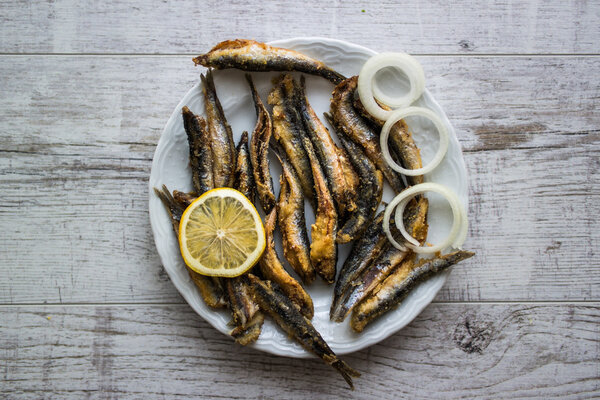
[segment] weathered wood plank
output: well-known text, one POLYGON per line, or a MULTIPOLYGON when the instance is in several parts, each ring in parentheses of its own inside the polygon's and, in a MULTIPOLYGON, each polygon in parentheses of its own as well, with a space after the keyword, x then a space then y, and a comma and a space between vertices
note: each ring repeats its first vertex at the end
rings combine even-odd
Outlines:
POLYGON ((444 1, 422 2, 413 0, 400 3, 390 0, 371 2, 347 1, 323 2, 312 0, 299 3, 281 1, 269 2, 209 1, 200 3, 193 1, 155 4, 151 7, 123 1, 104 2, 62 0, 49 2, 5 1, 1 3, 0 53, 192 53, 204 51, 220 40, 241 37, 268 40, 298 36, 324 36, 344 39, 381 50, 401 50, 416 53, 599 53, 597 39, 600 35, 600 3, 596 1, 576 2, 526 2, 511 0, 494 0, 481 7, 464 0, 450 3, 444 1))
MULTIPOLYGON (((147 183, 152 155, 164 123, 179 99, 198 77, 187 57, 15 57, 0 57, 0 91, 6 95, 0 98, 0 183, 2 187, 0 207, 0 303, 147 302, 181 302, 180 298, 159 265, 147 217, 147 183)), ((596 111, 600 97, 600 86, 596 84, 600 59, 587 57, 422 57, 432 91, 450 116, 463 146, 470 177, 472 231, 467 246, 477 252, 479 256, 455 269, 439 297, 440 301, 489 300, 598 300, 600 263, 593 257, 599 242, 598 224, 600 187, 597 179, 600 117, 596 111)))
POLYGON ((600 356, 600 307, 596 305, 546 305, 434 304, 428 308, 407 328, 379 344, 343 358, 364 374, 356 381, 357 391, 351 394, 337 373, 319 361, 280 358, 238 346, 206 324, 186 306, 140 306, 0 307, 0 353, 2 360, 0 394, 10 398, 34 399, 45 398, 267 398, 294 399, 318 394, 327 399, 395 399, 400 398, 425 399, 468 398, 472 399, 527 398, 558 398, 571 399, 600 396, 599 360, 600 356))

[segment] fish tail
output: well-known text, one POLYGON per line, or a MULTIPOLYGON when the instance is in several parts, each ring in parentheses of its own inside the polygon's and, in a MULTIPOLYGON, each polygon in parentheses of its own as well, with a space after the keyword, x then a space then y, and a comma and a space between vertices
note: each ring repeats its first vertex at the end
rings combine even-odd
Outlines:
POLYGON ((354 390, 354 387, 352 379, 354 376, 355 378, 360 377, 360 373, 352 368, 346 363, 340 359, 336 359, 331 365, 338 371, 347 383, 352 390, 354 390))

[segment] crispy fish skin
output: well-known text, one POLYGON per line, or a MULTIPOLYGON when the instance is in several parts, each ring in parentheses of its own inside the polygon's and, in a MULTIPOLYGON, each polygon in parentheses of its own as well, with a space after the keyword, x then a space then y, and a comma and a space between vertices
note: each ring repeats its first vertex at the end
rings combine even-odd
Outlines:
POLYGON ((300 85, 298 91, 298 97, 299 111, 305 127, 308 133, 323 171, 326 177, 332 195, 336 203, 339 215, 346 215, 348 211, 353 211, 356 207, 352 190, 353 186, 346 181, 349 179, 349 174, 355 174, 353 169, 343 163, 344 151, 337 146, 333 140, 328 130, 318 117, 309 103, 306 96, 305 81, 304 75, 300 80, 300 85))
POLYGON ((373 126, 358 113, 353 105, 355 92, 357 87, 358 76, 354 76, 343 81, 335 87, 332 96, 330 109, 333 122, 341 136, 344 135, 349 139, 361 147, 365 154, 376 166, 380 170, 395 192, 399 192, 404 188, 404 184, 399 174, 392 170, 381 155, 381 149, 379 141, 379 134, 374 130, 373 126))
POLYGON ((273 207, 273 210, 266 216, 265 227, 266 245, 265 250, 259 262, 260 269, 264 277, 278 284, 282 291, 295 304, 303 315, 310 319, 314 316, 314 309, 312 299, 300 284, 291 276, 287 272, 284 268, 275 249, 274 238, 274 232, 277 219, 277 209, 273 207))
POLYGON ((293 338, 307 350, 321 358, 326 364, 330 365, 338 371, 349 385, 351 389, 354 389, 352 377, 358 377, 361 375, 337 357, 308 319, 302 315, 289 298, 273 288, 269 282, 264 282, 253 275, 249 274, 250 279, 255 299, 261 308, 263 310, 274 319, 277 324, 291 337, 293 338))
POLYGON ((237 327, 245 328, 259 310, 258 305, 253 301, 248 282, 243 277, 243 276, 232 278, 227 278, 223 280, 226 288, 232 314, 232 320, 237 327))
POLYGON ((337 246, 336 242, 337 226, 337 213, 334 201, 328 187, 326 178, 321 168, 315 151, 309 138, 304 136, 303 143, 309 157, 311 167, 314 180, 316 200, 315 221, 311 226, 311 234, 310 257, 317 273, 329 284, 334 282, 336 273, 337 255, 337 246))
MULTIPOLYGON (((203 299, 208 306, 214 308, 222 308, 228 305, 225 294, 219 284, 209 277, 201 275, 192 270, 186 265, 190 277, 197 287, 198 288, 203 299)), ((183 212, 185 208, 175 201, 175 200, 165 185, 162 186, 162 191, 154 188, 156 194, 161 200, 167 209, 176 235, 178 235, 179 229, 179 223, 183 212)))
POLYGON ((273 130, 272 125, 272 121, 268 111, 259 96, 250 75, 246 73, 246 78, 249 84, 254 103, 257 116, 257 121, 255 125, 250 143, 249 151, 253 174, 257 194, 265 214, 269 214, 275 206, 276 202, 271 175, 270 173, 268 156, 269 146, 273 130))
POLYGON ((340 271, 334 287, 333 298, 330 310, 330 317, 333 321, 333 316, 338 313, 345 294, 350 288, 352 283, 372 261, 376 259, 386 247, 389 242, 383 230, 382 226, 384 211, 381 211, 372 222, 371 221, 366 230, 354 244, 340 271))
POLYGON ((186 106, 182 107, 183 124, 188 138, 190 165, 192 172, 192 180, 194 188, 199 194, 214 188, 213 177, 213 162, 211 144, 206 126, 206 121, 202 118, 196 115, 186 106))
POLYGON ((225 41, 218 44, 207 53, 194 58, 194 64, 219 69, 235 68, 247 71, 297 71, 320 76, 336 84, 345 79, 345 77, 327 66, 322 62, 295 51, 271 46, 264 43, 251 40, 238 39, 225 41))
POLYGON ((235 161, 236 156, 234 142, 231 128, 228 124, 216 91, 212 71, 208 70, 206 77, 201 74, 202 87, 208 130, 210 139, 213 158, 213 180, 215 188, 224 187, 231 187, 234 179, 235 161))
POLYGON ((260 335, 262 330, 262 326, 264 322, 264 316, 262 312, 257 312, 251 320, 244 326, 239 325, 232 329, 229 334, 234 338, 236 343, 245 346, 249 344, 253 343, 258 339, 260 335))
MULTIPOLYGON (((380 202, 383 191, 383 180, 381 172, 377 170, 375 164, 370 161, 356 144, 341 135, 339 136, 340 141, 345 148, 349 158, 359 178, 359 184, 356 190, 357 196, 356 203, 357 207, 348 217, 344 224, 338 232, 337 239, 337 243, 347 243, 359 237, 364 231, 372 219, 380 202)), ((326 118, 333 122, 327 113, 326 118)))
POLYGON ((297 86, 294 81, 294 78, 289 74, 283 74, 274 80, 274 86, 268 97, 268 103, 273 106, 272 118, 273 126, 273 135, 277 142, 284 150, 288 159, 293 166, 302 186, 304 194, 310 201, 314 199, 313 185, 314 185, 309 158, 303 145, 303 137, 307 137, 297 106, 297 86))
POLYGON ((234 188, 244 194, 249 199, 252 201, 254 197, 255 188, 252 168, 250 162, 250 158, 248 146, 248 132, 244 131, 236 149, 237 156, 236 161, 236 166, 234 176, 234 188))
MULTIPOLYGON (((388 243, 379 256, 368 265, 359 276, 351 282, 350 287, 343 295, 338 307, 330 317, 334 321, 339 322, 343 321, 351 310, 361 301, 373 291, 391 272, 397 268, 400 264, 411 252, 407 250, 400 250, 388 243)), ((428 206, 428 200, 424 197, 412 200, 407 207, 407 214, 404 218, 405 225, 409 234, 422 242, 425 240, 427 233, 427 225, 426 218, 428 206)))
POLYGON ((413 266, 414 260, 408 260, 396 271, 385 279, 378 288, 376 292, 367 298, 356 307, 352 315, 351 322, 352 329, 357 332, 362 332, 367 324, 371 322, 391 309, 399 305, 408 295, 412 289, 420 283, 441 272, 461 261, 472 257, 475 253, 461 250, 442 256, 427 260, 422 260, 420 264, 415 267, 413 266))
POLYGON ((304 198, 300 183, 292 167, 282 154, 279 158, 282 165, 282 174, 280 178, 280 190, 278 206, 278 215, 279 225, 282 237, 284 256, 297 274, 301 277, 302 281, 307 284, 314 281, 316 274, 310 256, 310 245, 306 228, 306 224, 304 212, 304 198))
MULTIPOLYGON (((391 154, 397 162, 399 161, 402 166, 407 169, 415 169, 422 168, 422 161, 420 152, 405 121, 401 120, 391 127, 389 138, 389 146, 391 154)), ((375 118, 368 113, 361 102, 357 97, 354 101, 354 106, 363 116, 371 121, 378 129, 382 128, 385 122, 375 118)), ((423 174, 418 176, 405 176, 410 185, 416 185, 424 182, 423 174)), ((383 109, 390 110, 387 106, 380 104, 383 109)))

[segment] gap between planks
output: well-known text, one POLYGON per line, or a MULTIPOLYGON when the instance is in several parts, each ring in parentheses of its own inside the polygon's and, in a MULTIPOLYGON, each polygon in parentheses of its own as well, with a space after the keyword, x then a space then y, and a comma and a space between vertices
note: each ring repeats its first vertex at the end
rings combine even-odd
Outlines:
MULTIPOLYGON (((599 57, 600 53, 446 53, 442 54, 438 53, 410 53, 411 55, 419 57, 491 57, 499 58, 504 57, 540 58, 561 57, 579 57, 577 58, 585 57, 590 58, 599 57)), ((94 57, 150 57, 195 57, 199 53, 109 53, 111 52, 103 53, 58 53, 30 52, 24 53, 0 52, 0 56, 15 57, 26 56, 71 56, 94 57)))
MULTIPOLYGON (((121 302, 113 303, 95 303, 74 302, 70 303, 24 303, 0 304, 0 308, 12 308, 37 306, 46 307, 80 307, 84 306, 93 307, 103 307, 108 306, 113 307, 154 306, 158 307, 171 306, 190 306, 185 302, 165 302, 161 303, 149 302, 139 302, 125 303, 121 302)), ((512 301, 433 301, 429 304, 454 305, 541 305, 554 305, 559 306, 572 304, 577 305, 600 306, 600 301, 588 300, 547 301, 541 300, 537 301, 533 300, 523 301, 514 300, 512 301)))

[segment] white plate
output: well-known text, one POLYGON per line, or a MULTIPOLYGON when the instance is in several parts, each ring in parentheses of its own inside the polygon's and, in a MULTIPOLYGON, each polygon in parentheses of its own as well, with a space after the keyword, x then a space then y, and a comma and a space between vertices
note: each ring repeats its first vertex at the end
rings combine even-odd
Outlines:
MULTIPOLYGON (((219 331, 228 335, 230 315, 225 311, 214 311, 205 305, 189 276, 181 258, 177 242, 166 211, 152 188, 166 184, 169 189, 191 190, 191 172, 188 165, 188 143, 182 124, 181 109, 186 104, 193 112, 203 114, 203 102, 199 80, 197 84, 186 94, 169 119, 157 146, 152 165, 150 180, 149 213, 157 249, 165 269, 176 287, 193 309, 219 331)), ((331 301, 332 286, 327 286, 319 280, 306 288, 314 301, 315 311, 313 324, 334 351, 340 355, 365 348, 386 338, 412 321, 433 299, 446 280, 447 272, 418 286, 398 308, 386 314, 370 325, 360 334, 356 334, 349 328, 348 319, 342 324, 330 322, 328 313, 331 301)), ((365 61, 376 52, 344 41, 320 38, 295 38, 271 42, 270 44, 296 50, 320 60, 346 76, 356 75, 365 61)), ((248 86, 241 71, 229 70, 214 72, 217 91, 237 143, 242 131, 252 132, 256 118, 248 86)), ((467 208, 467 174, 460 147, 453 129, 440 106, 436 103, 429 92, 425 92, 413 105, 427 107, 441 116, 450 133, 450 145, 446 156, 439 167, 426 176, 426 181, 437 182, 447 185, 455 191, 467 208)), ((309 353, 292 341, 271 321, 266 320, 260 337, 253 347, 260 350, 279 355, 299 358, 308 357, 309 353)), ((452 220, 451 212, 440 198, 428 196, 431 202, 429 216, 430 229, 428 240, 434 243, 442 238, 449 230, 452 220)), ((328 110, 330 97, 333 85, 324 79, 307 75, 307 91, 312 106, 319 115, 328 110)), ((437 148, 437 134, 433 128, 416 120, 409 123, 423 155, 424 163, 433 157, 437 148)), ((265 104, 272 79, 278 73, 253 73, 254 81, 265 104)), ((280 169, 276 161, 271 160, 274 185, 277 193, 280 169)), ((338 272, 349 251, 350 245, 340 246, 338 272)), ((313 220, 312 211, 308 205, 306 215, 309 225, 313 220)), ((392 197, 392 192, 386 189, 383 199, 389 201, 392 197)))

